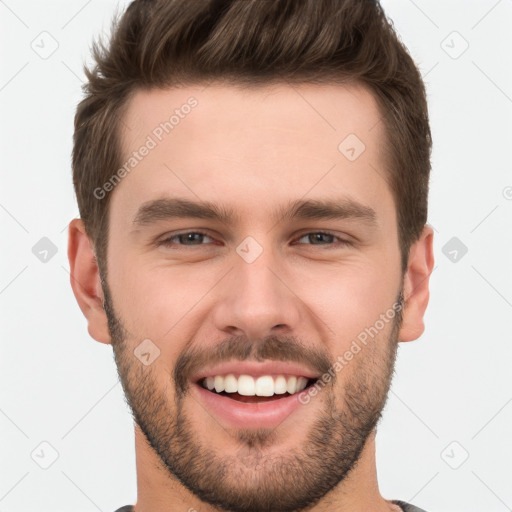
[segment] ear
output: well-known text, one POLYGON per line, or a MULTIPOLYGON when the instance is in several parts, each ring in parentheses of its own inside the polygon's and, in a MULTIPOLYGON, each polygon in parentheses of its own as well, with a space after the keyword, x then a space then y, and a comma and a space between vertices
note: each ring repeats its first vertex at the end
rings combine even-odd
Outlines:
POLYGON ((423 317, 429 301, 429 279, 434 265, 433 246, 433 229, 427 225, 424 228, 420 237, 410 248, 408 267, 404 276, 404 288, 403 293, 405 300, 405 307, 403 311, 403 320, 399 335, 399 341, 403 342, 416 340, 424 331, 424 326, 423 317))
POLYGON ((69 225, 68 236, 68 257, 70 265, 71 286, 80 308, 88 322, 88 331, 91 337, 102 343, 111 344, 111 339, 107 319, 103 306, 103 295, 98 266, 92 246, 81 219, 73 219, 69 225))

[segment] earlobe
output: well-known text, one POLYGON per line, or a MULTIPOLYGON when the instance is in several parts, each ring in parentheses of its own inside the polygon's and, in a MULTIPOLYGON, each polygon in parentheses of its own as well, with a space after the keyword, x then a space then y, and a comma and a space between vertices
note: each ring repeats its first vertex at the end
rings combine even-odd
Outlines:
POLYGON ((404 290, 405 306, 403 312, 403 320, 399 335, 399 341, 403 342, 416 340, 424 331, 424 324, 423 319, 429 300, 429 280, 434 265, 433 246, 433 229, 427 225, 424 228, 420 237, 410 248, 408 267, 404 276, 404 290))
POLYGON ((88 332, 94 339, 102 343, 110 344, 111 342, 107 319, 103 306, 103 295, 98 267, 92 246, 81 219, 74 219, 69 223, 68 238, 68 257, 70 265, 70 279, 72 289, 81 310, 88 322, 88 332))

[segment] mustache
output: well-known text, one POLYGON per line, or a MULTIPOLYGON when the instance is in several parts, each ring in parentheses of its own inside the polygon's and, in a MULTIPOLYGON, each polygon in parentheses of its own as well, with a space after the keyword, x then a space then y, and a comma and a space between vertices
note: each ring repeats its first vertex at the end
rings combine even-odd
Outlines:
POLYGON ((192 375, 208 365, 213 365, 229 361, 252 361, 256 362, 275 361, 297 363, 314 369, 321 374, 326 373, 332 365, 328 355, 317 350, 307 345, 296 336, 282 336, 270 335, 264 338, 256 340, 243 336, 231 337, 221 342, 213 348, 203 349, 197 346, 191 346, 179 355, 174 368, 173 377, 178 398, 185 394, 192 375))

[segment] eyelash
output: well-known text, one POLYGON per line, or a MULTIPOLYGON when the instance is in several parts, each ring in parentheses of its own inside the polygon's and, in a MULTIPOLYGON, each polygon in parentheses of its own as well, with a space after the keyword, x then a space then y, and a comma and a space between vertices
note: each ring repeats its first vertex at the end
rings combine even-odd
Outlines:
MULTIPOLYGON (((175 234, 161 241, 157 242, 157 246, 165 246, 169 247, 175 245, 172 240, 184 235, 191 234, 196 234, 203 235, 207 237, 212 238, 206 233, 202 231, 189 231, 175 234)), ((339 244, 342 246, 348 246, 352 243, 339 237, 328 231, 312 231, 301 234, 296 240, 298 240, 308 235, 315 234, 319 234, 331 236, 338 240, 339 244)), ((307 245, 329 247, 336 246, 336 244, 330 244, 299 244, 302 245, 307 245)), ((206 244, 193 244, 191 245, 179 244, 177 245, 184 248, 193 247, 197 247, 206 244)))

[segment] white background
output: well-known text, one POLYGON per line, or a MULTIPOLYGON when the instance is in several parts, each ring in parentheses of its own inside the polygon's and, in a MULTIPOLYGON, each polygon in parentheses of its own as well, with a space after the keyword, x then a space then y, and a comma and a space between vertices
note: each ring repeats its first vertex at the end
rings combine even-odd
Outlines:
MULTIPOLYGON (((395 379, 377 436, 377 460, 380 488, 384 498, 408 500, 430 512, 512 511, 512 344, 509 331, 512 315, 512 177, 511 166, 512 124, 512 0, 384 0, 383 5, 420 68, 426 82, 434 143, 429 222, 435 229, 436 266, 431 278, 431 300, 426 317, 426 332, 418 341, 400 345, 395 379), (469 249, 453 263, 442 249, 454 236, 469 249)), ((94 34, 108 30, 116 2, 109 0, 70 1, 2 0, 0 4, 0 36, 1 40, 0 93, 1 125, 0 148, 1 187, 0 192, 1 257, 0 286, 1 335, 0 372, 0 512, 112 511, 136 500, 135 464, 132 421, 117 378, 111 347, 92 341, 70 287, 66 251, 68 222, 78 214, 72 187, 70 160, 74 110, 81 96, 82 65, 94 34), (43 264, 31 250, 43 236, 56 245, 57 253, 43 264), (31 46, 44 46, 59 45, 55 52, 44 60, 31 46), (59 456, 47 470, 38 465, 51 463, 53 449, 59 456)))

